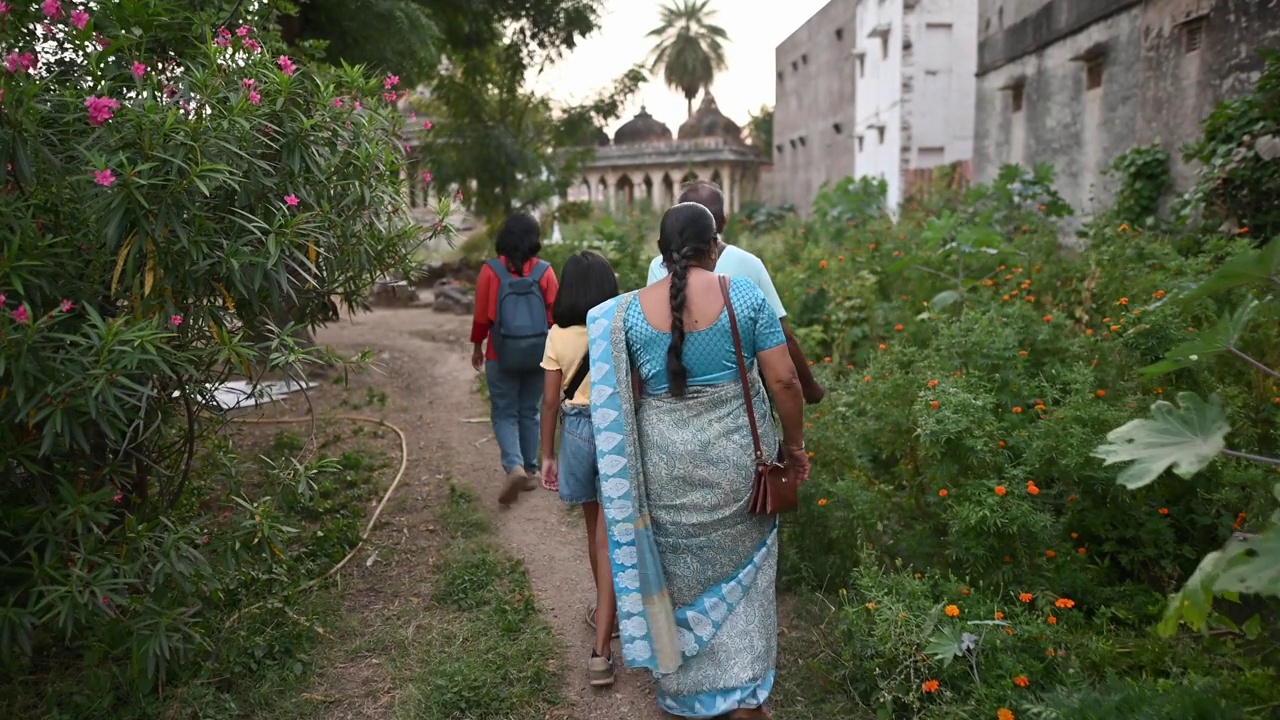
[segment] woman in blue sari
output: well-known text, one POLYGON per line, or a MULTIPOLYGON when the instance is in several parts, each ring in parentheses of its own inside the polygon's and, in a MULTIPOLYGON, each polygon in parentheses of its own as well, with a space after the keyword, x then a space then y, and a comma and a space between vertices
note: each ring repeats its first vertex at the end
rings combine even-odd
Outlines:
MULTIPOLYGON (((599 305, 588 314, 592 415, 623 654, 627 666, 648 668, 657 678, 658 706, 672 716, 692 718, 768 718, 767 701, 775 678, 777 518, 747 513, 754 474, 753 444, 736 363, 737 355, 715 265, 716 227, 711 213, 701 205, 685 202, 670 209, 663 217, 658 245, 671 274, 658 283, 599 305)), ((778 318, 751 280, 736 278, 729 282, 745 360, 760 371, 749 373, 749 387, 764 449, 779 447, 765 384, 776 403, 781 423, 784 459, 804 481, 810 467, 803 443, 802 394, 778 318)))

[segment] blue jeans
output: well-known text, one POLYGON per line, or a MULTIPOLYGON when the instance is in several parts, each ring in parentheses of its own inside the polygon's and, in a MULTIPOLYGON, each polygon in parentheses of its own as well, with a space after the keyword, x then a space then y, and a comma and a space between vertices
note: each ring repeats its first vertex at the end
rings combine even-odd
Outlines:
POLYGON ((563 424, 558 464, 559 470, 559 497, 563 502, 573 505, 580 505, 589 502, 598 502, 598 480, 597 459, 591 417, 588 407, 562 406, 561 415, 563 424))
POLYGON ((539 471, 540 413, 544 381, 544 374, 541 370, 524 373, 504 372, 495 361, 486 361, 485 368, 487 385, 491 406, 491 421, 501 455, 501 461, 504 472, 510 472, 517 467, 522 467, 529 472, 539 471))

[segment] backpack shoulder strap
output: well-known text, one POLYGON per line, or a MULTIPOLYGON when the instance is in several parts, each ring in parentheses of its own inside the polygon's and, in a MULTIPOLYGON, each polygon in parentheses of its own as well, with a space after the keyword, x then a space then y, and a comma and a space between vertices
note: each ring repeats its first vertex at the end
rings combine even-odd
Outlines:
POLYGON ((511 279, 512 275, 501 259, 493 258, 486 261, 486 265, 495 273, 500 281, 505 281, 511 279))
POLYGON ((536 283, 540 283, 542 277, 550 267, 549 263, 542 260, 538 260, 527 277, 531 279, 536 283))
POLYGON ((589 358, 589 354, 584 354, 578 366, 564 390, 564 401, 568 402, 576 395, 579 388, 586 377, 590 365, 589 358))

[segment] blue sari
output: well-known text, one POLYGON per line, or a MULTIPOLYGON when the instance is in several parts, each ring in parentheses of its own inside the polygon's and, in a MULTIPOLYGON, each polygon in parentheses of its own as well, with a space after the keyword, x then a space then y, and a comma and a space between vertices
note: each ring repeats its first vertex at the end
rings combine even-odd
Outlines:
MULTIPOLYGON (((746 508, 754 472, 751 437, 739 381, 690 386, 685 398, 648 394, 641 403, 634 396, 625 317, 636 293, 629 293, 592 309, 587 319, 591 368, 591 407, 623 654, 627 666, 648 668, 656 677, 658 706, 675 716, 710 719, 740 708, 756 708, 766 703, 775 678, 777 518, 748 515, 746 508)), ((777 438, 766 394, 753 371, 749 384, 764 446, 776 447, 777 438)))

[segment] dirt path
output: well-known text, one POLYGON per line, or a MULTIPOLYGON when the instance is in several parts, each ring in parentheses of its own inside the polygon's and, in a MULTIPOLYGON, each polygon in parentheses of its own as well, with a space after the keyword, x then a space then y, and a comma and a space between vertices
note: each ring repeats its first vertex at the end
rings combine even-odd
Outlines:
MULTIPOLYGON (((622 671, 613 690, 598 692, 586 685, 585 666, 593 632, 585 623, 586 609, 594 598, 580 516, 567 511, 553 494, 541 490, 523 494, 512 510, 502 511, 495 500, 502 481, 496 448, 488 422, 465 422, 469 419, 488 418, 488 409, 475 392, 476 376, 469 363, 469 318, 435 313, 428 309, 377 310, 331 326, 319 333, 318 341, 350 352, 368 348, 376 352, 374 375, 366 384, 389 395, 384 417, 406 431, 410 456, 406 487, 400 491, 409 502, 393 503, 384 515, 385 527, 370 540, 375 544, 429 533, 423 514, 412 505, 438 495, 438 478, 449 477, 477 492, 492 515, 497 535, 510 552, 525 562, 537 595, 538 605, 559 636, 567 666, 564 694, 572 705, 556 715, 580 720, 659 719, 647 673, 622 671)), ((383 603, 400 603, 392 585, 368 600, 383 603)), ((396 688, 383 688, 384 698, 395 696, 396 688)), ((383 574, 399 576, 394 567, 383 574)))

